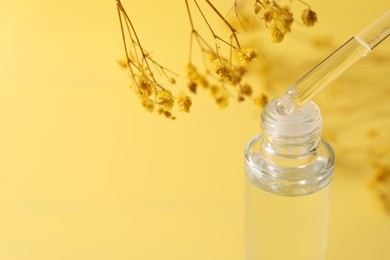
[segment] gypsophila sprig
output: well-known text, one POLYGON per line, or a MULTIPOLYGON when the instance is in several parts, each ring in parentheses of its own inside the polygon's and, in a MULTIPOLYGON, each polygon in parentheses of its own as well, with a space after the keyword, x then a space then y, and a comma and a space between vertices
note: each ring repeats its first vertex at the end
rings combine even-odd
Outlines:
POLYGON ((252 48, 242 48, 237 34, 238 32, 212 3, 208 0, 204 0, 205 5, 201 6, 197 0, 185 0, 186 6, 191 28, 190 34, 189 61, 186 67, 186 74, 188 81, 188 87, 191 92, 196 93, 199 87, 208 90, 210 94, 220 108, 224 108, 229 104, 229 100, 233 98, 239 101, 247 99, 255 100, 251 97, 252 93, 252 87, 247 83, 245 83, 243 79, 247 71, 248 64, 257 56, 256 51, 252 48), (204 10, 205 8, 209 8, 222 23, 228 28, 230 35, 223 37, 217 31, 206 16, 204 10), (208 39, 199 33, 193 18, 194 13, 198 14, 205 25, 211 33, 212 38, 208 39), (203 66, 199 66, 193 62, 192 58, 195 44, 196 44, 203 58, 203 66))
POLYGON ((305 26, 310 27, 314 25, 317 21, 317 14, 309 8, 305 8, 302 13, 301 18, 305 26))
POLYGON ((129 69, 131 81, 131 86, 135 91, 145 109, 151 112, 155 112, 168 118, 176 119, 172 112, 176 102, 178 105, 178 110, 182 112, 189 112, 192 104, 191 98, 181 92, 177 98, 170 90, 165 88, 161 82, 164 81, 171 85, 176 83, 177 74, 163 66, 154 60, 149 53, 143 48, 133 24, 123 6, 120 0, 116 0, 117 7, 124 47, 125 53, 125 58, 119 61, 119 66, 129 69))
MULTIPOLYGON (((282 42, 286 34, 290 32, 294 21, 296 21, 292 12, 291 7, 293 0, 284 1, 286 2, 282 6, 283 0, 279 1, 275 0, 255 0, 253 7, 253 11, 255 18, 259 21, 263 21, 267 29, 268 27, 271 42, 276 43, 282 42)), ((307 3, 301 0, 295 0, 297 1, 306 7, 302 12, 301 17, 302 21, 305 26, 310 27, 314 25, 317 21, 317 15, 311 8, 307 3)), ((237 10, 238 6, 234 9, 237 10)))
MULTIPOLYGON (((265 94, 253 88, 247 80, 247 74, 251 63, 262 51, 251 47, 243 47, 239 39, 239 32, 236 27, 210 0, 184 0, 190 24, 189 60, 186 65, 186 78, 188 82, 188 90, 193 93, 197 93, 199 88, 208 91, 219 107, 225 108, 233 98, 238 101, 251 100, 257 105, 263 107, 269 98, 265 94), (205 35, 203 29, 208 30, 211 36, 205 35), (203 64, 199 64, 197 57, 201 57, 203 64), (216 19, 220 24, 215 24, 216 19)), ((117 8, 126 57, 118 62, 121 67, 130 71, 131 85, 146 110, 160 114, 170 118, 176 118, 172 115, 172 111, 175 107, 182 112, 189 112, 192 104, 191 98, 182 92, 175 96, 176 92, 166 86, 175 86, 177 74, 155 61, 142 45, 131 20, 120 0, 116 0, 117 8)), ((317 21, 317 16, 310 6, 301 0, 263 0, 241 1, 235 0, 231 10, 234 10, 234 17, 239 23, 238 27, 247 32, 245 25, 252 20, 253 26, 260 21, 269 31, 271 41, 276 43, 282 41, 291 30, 292 25, 295 20, 291 7, 293 1, 297 1, 305 6, 300 16, 303 21, 299 23, 311 28, 317 21), (247 10, 251 10, 250 15, 255 17, 248 17, 247 10)))

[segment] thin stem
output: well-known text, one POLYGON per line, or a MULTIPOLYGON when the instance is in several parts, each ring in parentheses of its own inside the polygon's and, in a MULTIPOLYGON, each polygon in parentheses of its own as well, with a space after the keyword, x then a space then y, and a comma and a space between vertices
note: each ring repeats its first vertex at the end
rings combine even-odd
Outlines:
POLYGON ((192 31, 190 36, 189 51, 189 63, 191 63, 192 59, 192 55, 193 43, 194 31, 192 31))
POLYGON ((119 0, 115 1, 117 2, 117 7, 118 15, 120 23, 122 37, 125 51, 128 64, 130 61, 130 57, 129 59, 128 53, 126 39, 124 31, 122 19, 121 8, 120 9, 121 4, 119 0))
POLYGON ((194 32, 194 36, 203 55, 202 56, 202 60, 205 68, 206 66, 207 68, 207 63, 205 58, 205 54, 208 52, 210 52, 215 53, 214 49, 209 46, 209 45, 195 30, 194 32), (208 50, 206 49, 207 47, 208 49, 208 50))
POLYGON ((232 12, 234 12, 234 14, 236 17, 239 23, 243 30, 243 31, 247 31, 246 29, 246 25, 245 27, 244 22, 247 24, 249 24, 249 22, 245 17, 240 11, 238 5, 239 5, 237 1, 238 0, 235 0, 233 5, 229 10, 228 14, 225 16, 227 16, 232 12))
MULTIPOLYGON (((128 34, 130 37, 131 42, 131 46, 133 50, 133 51, 134 52, 130 53, 134 55, 134 58, 136 62, 140 63, 140 60, 138 56, 137 48, 138 46, 134 40, 132 36, 132 35, 129 23, 126 18, 125 21, 125 22, 128 34)), ((133 62, 134 64, 135 66, 135 62, 133 62)))
POLYGON ((204 44, 208 49, 208 51, 211 51, 209 52, 214 52, 214 50, 201 35, 196 31, 194 31, 194 33, 198 42, 198 44, 202 47, 202 51, 203 50, 207 51, 203 47, 204 44))
POLYGON ((297 0, 300 2, 305 5, 310 9, 311 9, 310 5, 302 0, 297 0))
POLYGON ((139 47, 140 51, 142 55, 142 59, 143 59, 150 73, 150 75, 154 82, 157 83, 157 81, 154 76, 151 69, 147 59, 146 58, 148 57, 143 48, 137 34, 135 29, 129 17, 123 7, 119 0, 117 0, 118 5, 126 20, 127 20, 134 35, 137 43, 139 47))
POLYGON ((220 53, 220 46, 219 46, 217 41, 215 41, 215 49, 217 53, 217 56, 220 62, 221 65, 222 63, 222 55, 220 53))
POLYGON ((236 34, 237 32, 237 31, 226 19, 218 10, 209 0, 205 0, 205 1, 213 10, 219 17, 228 27, 231 31, 238 48, 242 49, 241 48, 236 34))
MULTIPOLYGON (((232 48, 233 48, 238 51, 240 51, 240 49, 236 47, 231 43, 228 42, 217 35, 216 34, 215 38, 223 42, 228 45, 232 48)), ((231 35, 231 37, 234 37, 234 35, 231 35)))
MULTIPOLYGON (((232 65, 232 52, 233 48, 230 48, 229 59, 229 63, 231 67, 232 65)), ((231 43, 230 44, 232 45, 233 38, 231 36, 230 39, 231 43)))
POLYGON ((216 37, 216 35, 213 30, 211 26, 205 16, 201 9, 196 0, 193 0, 197 7, 197 8, 202 16, 206 24, 214 37, 215 39, 216 37))
POLYGON ((168 72, 176 76, 180 76, 178 74, 171 70, 163 66, 154 60, 149 56, 144 57, 147 59, 160 69, 166 76, 169 76, 164 72, 168 72))
POLYGON ((185 0, 186 7, 188 15, 190 21, 191 29, 194 30, 194 26, 192 17, 189 6, 188 1, 189 0, 185 0))
POLYGON ((192 15, 189 7, 188 0, 185 0, 185 2, 186 8, 190 23, 191 29, 190 39, 189 54, 189 61, 191 64, 192 56, 192 50, 194 33, 196 33, 193 22, 192 15))

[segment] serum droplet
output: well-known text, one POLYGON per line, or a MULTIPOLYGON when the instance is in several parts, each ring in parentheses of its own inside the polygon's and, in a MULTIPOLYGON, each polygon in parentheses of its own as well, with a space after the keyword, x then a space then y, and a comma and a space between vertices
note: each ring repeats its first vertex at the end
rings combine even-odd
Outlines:
POLYGON ((285 116, 291 113, 292 113, 295 108, 295 106, 291 100, 285 96, 283 96, 276 101, 275 106, 276 110, 280 115, 285 116))

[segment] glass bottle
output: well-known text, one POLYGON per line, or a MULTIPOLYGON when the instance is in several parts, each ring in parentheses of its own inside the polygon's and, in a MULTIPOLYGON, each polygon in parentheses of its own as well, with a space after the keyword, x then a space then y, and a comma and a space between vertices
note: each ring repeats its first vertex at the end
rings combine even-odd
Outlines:
POLYGON ((330 145, 321 139, 322 121, 319 108, 311 101, 299 108, 289 109, 288 113, 284 113, 279 104, 286 104, 285 97, 271 101, 264 109, 262 115, 262 133, 254 137, 247 145, 245 152, 246 182, 246 224, 245 231, 246 237, 245 248, 246 260, 277 260, 281 259, 304 260, 319 260, 324 259, 326 246, 329 214, 331 182, 333 174, 334 154, 330 145))

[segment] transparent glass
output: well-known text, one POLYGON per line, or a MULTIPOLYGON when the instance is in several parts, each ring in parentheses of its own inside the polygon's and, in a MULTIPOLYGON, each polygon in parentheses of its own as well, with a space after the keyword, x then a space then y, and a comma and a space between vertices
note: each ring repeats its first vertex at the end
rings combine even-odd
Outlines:
POLYGON ((344 72, 345 70, 372 51, 375 47, 386 39, 390 34, 390 9, 386 13, 360 33, 351 38, 339 48, 330 55, 296 82, 286 91, 286 96, 297 106, 302 106, 331 82, 344 72))
POLYGON ((325 141, 321 140, 322 119, 318 107, 311 101, 287 114, 281 113, 278 106, 280 99, 270 102, 264 109, 262 115, 262 133, 254 137, 248 144, 245 151, 246 181, 246 260, 304 259, 313 260, 323 259, 325 255, 330 198, 330 184, 333 175, 334 157, 333 150, 325 141))
POLYGON ((308 195, 291 197, 273 194, 262 190, 247 178, 246 186, 246 260, 274 260, 278 259, 307 260, 321 260, 325 258, 327 239, 329 213, 331 184, 319 191, 308 195))
POLYGON ((286 91, 286 95, 293 101, 296 106, 301 106, 311 99, 319 92, 331 82, 340 75, 352 65, 365 56, 372 50, 367 47, 368 46, 363 44, 357 36, 350 39, 332 54, 301 78, 292 86, 286 91))

